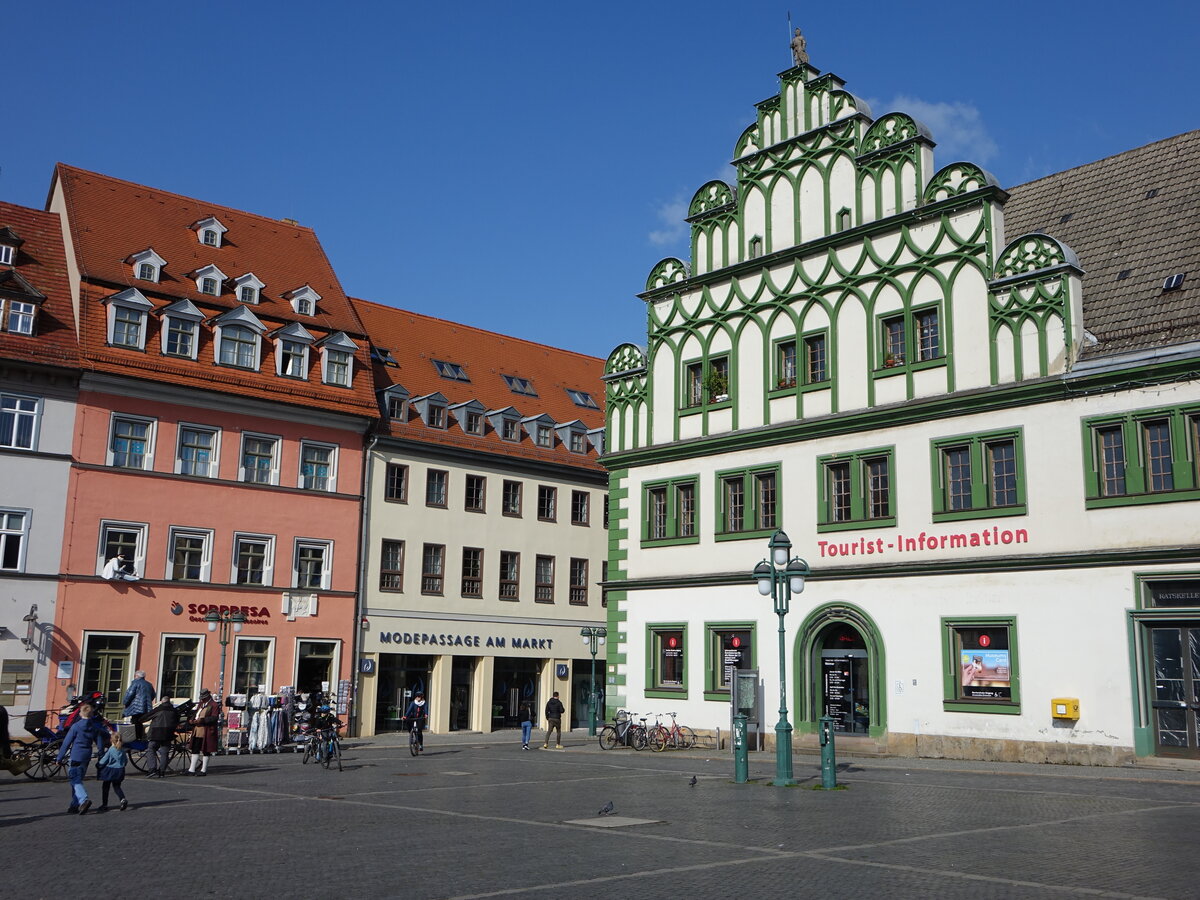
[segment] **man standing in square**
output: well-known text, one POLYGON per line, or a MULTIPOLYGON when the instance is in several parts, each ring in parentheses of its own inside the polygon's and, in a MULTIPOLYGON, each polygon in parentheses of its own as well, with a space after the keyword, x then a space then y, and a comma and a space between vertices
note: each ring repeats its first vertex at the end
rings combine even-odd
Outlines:
POLYGON ((552 697, 547 703, 545 709, 545 716, 547 721, 546 738, 542 748, 548 750, 551 733, 556 733, 556 749, 563 749, 561 742, 561 722, 565 709, 559 698, 559 692, 554 692, 552 697))

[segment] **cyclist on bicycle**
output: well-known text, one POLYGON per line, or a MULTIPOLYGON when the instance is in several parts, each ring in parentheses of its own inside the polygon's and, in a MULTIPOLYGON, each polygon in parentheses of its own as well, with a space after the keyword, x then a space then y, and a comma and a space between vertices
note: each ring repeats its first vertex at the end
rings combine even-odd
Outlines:
POLYGON ((345 724, 336 717, 329 704, 322 704, 313 715, 311 721, 311 728, 315 730, 326 731, 340 729, 345 724))
POLYGON ((402 719, 406 720, 412 719, 412 726, 416 731, 417 735, 418 749, 423 752, 423 731, 428 719, 428 707, 422 692, 417 692, 408 707, 402 719))

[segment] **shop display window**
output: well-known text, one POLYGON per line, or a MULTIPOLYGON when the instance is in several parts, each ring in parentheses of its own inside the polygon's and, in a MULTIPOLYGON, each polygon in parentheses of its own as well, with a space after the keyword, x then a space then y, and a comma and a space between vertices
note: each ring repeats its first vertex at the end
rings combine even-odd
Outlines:
POLYGON ((1016 622, 1015 617, 943 618, 944 708, 949 711, 991 712, 1015 714, 1020 713, 1020 696, 1016 622))
POLYGON ((748 670, 755 667, 755 625, 748 622, 729 623, 706 623, 705 670, 705 699, 728 701, 730 686, 730 674, 733 669, 748 670))
POLYGON ((686 698, 686 624, 648 625, 647 649, 648 653, 648 673, 646 697, 686 698))

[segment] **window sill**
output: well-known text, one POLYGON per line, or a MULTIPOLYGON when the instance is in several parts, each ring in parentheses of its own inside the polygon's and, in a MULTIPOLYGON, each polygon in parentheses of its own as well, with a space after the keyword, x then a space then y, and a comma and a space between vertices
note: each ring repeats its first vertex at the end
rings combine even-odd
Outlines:
POLYGON ((686 686, 678 688, 663 688, 647 689, 643 691, 645 698, 658 699, 686 699, 688 694, 686 686))
POLYGON ((749 531, 718 533, 714 534, 714 540, 718 542, 746 540, 750 539, 769 538, 780 528, 777 526, 772 528, 749 531))
POLYGON ((840 532, 840 531, 895 527, 897 520, 895 516, 883 518, 818 523, 817 532, 821 533, 840 532))
POLYGON ((1012 507, 1001 507, 985 508, 948 512, 935 510, 931 517, 933 522, 948 522, 998 518, 1027 515, 1027 510, 1024 504, 1012 507))
POLYGON ((1200 499, 1200 490, 1192 489, 1151 493, 1123 495, 1119 496, 1086 498, 1085 503, 1085 509, 1094 509, 1187 501, 1200 499))
POLYGON ((706 403, 693 406, 681 407, 679 412, 681 416, 692 415, 717 410, 732 408, 733 402, 731 397, 727 399, 710 403, 706 403))
POLYGON ((916 361, 909 363, 900 363, 889 366, 880 366, 871 373, 873 378, 886 378, 902 374, 934 368, 946 367, 947 359, 944 355, 932 359, 916 361))
POLYGON ((1019 702, 1004 701, 943 700, 943 711, 950 712, 982 713, 1006 715, 1020 715, 1021 707, 1019 702))
POLYGON ((726 704, 730 703, 730 692, 727 688, 723 690, 706 690, 703 695, 704 701, 719 701, 726 704))
POLYGON ((661 538, 643 538, 640 543, 641 548, 667 547, 670 546, 689 545, 699 543, 699 536, 689 536, 687 537, 661 538))

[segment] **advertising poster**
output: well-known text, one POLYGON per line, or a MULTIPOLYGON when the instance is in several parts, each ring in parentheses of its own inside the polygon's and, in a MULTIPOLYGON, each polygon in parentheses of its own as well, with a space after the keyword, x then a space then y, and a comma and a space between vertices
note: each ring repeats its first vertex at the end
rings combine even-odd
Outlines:
POLYGON ((960 657, 960 668, 962 679, 962 697, 966 699, 1011 699, 1011 693, 1009 649, 979 648, 973 649, 962 649, 960 657))

